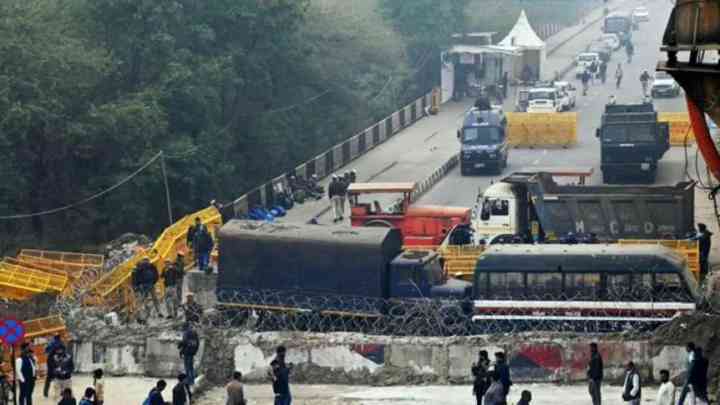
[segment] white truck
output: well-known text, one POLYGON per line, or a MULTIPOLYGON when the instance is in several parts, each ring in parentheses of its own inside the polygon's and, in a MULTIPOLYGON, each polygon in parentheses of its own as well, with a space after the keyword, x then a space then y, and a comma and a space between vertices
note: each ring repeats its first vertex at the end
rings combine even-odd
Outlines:
POLYGON ((579 54, 576 58, 576 77, 580 78, 587 68, 589 68, 594 62, 598 64, 600 63, 600 55, 595 52, 584 52, 579 54))

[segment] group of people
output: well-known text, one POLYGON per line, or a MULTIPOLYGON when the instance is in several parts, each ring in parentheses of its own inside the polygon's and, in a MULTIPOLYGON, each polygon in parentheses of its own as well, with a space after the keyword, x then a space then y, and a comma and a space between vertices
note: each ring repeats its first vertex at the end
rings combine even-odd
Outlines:
POLYGON ((348 189, 351 183, 356 182, 357 177, 357 173, 356 169, 351 171, 346 171, 341 177, 333 173, 328 189, 328 197, 331 203, 331 207, 333 214, 333 222, 336 223, 344 219, 345 211, 345 207, 348 197, 348 189))
MULTIPOLYGON (((138 309, 135 313, 137 322, 143 324, 151 317, 153 308, 159 317, 163 317, 156 290, 156 286, 161 277, 156 266, 148 258, 144 258, 133 270, 131 283, 136 296, 138 309), (148 301, 152 302, 151 308, 148 301)), ((178 311, 181 306, 185 272, 183 255, 179 253, 175 262, 165 260, 162 278, 165 289, 164 300, 168 319, 177 319, 178 311)), ((192 294, 188 294, 188 301, 185 307, 186 319, 189 314, 188 309, 196 310, 192 294)))
MULTIPOLYGON (((471 373, 473 377, 473 394, 475 397, 478 405, 507 405, 507 399, 512 383, 510 375, 510 369, 506 359, 505 353, 497 351, 494 355, 494 363, 491 364, 487 351, 483 350, 479 352, 478 361, 471 366, 471 373)), ((524 391, 522 395, 524 399, 530 393, 524 391)), ((526 399, 528 401, 521 405, 529 404, 531 397, 526 399)))
MULTIPOLYGON (((686 347, 688 355, 685 382, 678 396, 676 387, 670 379, 670 371, 664 369, 659 372, 661 384, 657 393, 655 404, 660 405, 683 405, 691 393, 693 397, 691 402, 695 405, 708 404, 707 388, 708 382, 707 376, 709 363, 707 359, 703 357, 702 350, 693 343, 688 343, 686 347)), ((602 400, 601 390, 604 376, 603 360, 596 343, 590 343, 590 358, 587 369, 588 389, 593 405, 602 405, 602 400)), ((622 400, 631 405, 640 405, 642 398, 642 391, 643 383, 639 372, 633 361, 627 363, 623 385, 622 400)))
MULTIPOLYGON (((102 369, 98 369, 93 372, 93 385, 85 389, 83 397, 79 401, 74 397, 72 387, 72 378, 75 371, 75 367, 72 355, 67 349, 60 335, 55 335, 47 345, 44 350, 47 356, 47 372, 43 392, 43 397, 50 398, 50 388, 53 387, 53 398, 58 401, 58 405, 104 405, 104 392, 103 373, 102 369)), ((35 383, 38 377, 39 363, 32 350, 30 344, 26 342, 21 345, 21 355, 15 360, 16 378, 19 388, 19 405, 32 405, 35 383)))

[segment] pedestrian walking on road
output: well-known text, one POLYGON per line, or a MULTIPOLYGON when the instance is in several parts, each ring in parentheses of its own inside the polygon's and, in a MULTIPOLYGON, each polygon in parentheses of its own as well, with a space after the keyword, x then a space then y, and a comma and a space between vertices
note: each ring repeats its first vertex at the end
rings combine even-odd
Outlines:
POLYGON ((226 405, 246 405, 246 401, 244 395, 244 391, 242 383, 242 373, 238 371, 234 371, 232 380, 226 385, 227 398, 226 405))
POLYGON ((507 363, 505 353, 501 352, 495 352, 495 370, 499 373, 500 377, 500 381, 503 385, 505 399, 509 393, 510 388, 513 384, 511 380, 510 373, 510 369, 507 363))
POLYGON ((333 174, 331 182, 328 188, 328 196, 331 202, 331 206, 333 213, 333 222, 336 223, 343 220, 343 214, 342 205, 343 201, 342 196, 342 187, 341 182, 337 175, 333 174))
POLYGON ((67 388, 62 391, 61 395, 60 400, 57 405, 77 405, 77 402, 73 395, 72 390, 71 388, 67 388))
POLYGON ((104 389, 103 374, 104 374, 102 369, 96 369, 93 373, 93 387, 95 391, 95 401, 94 405, 104 405, 104 389))
POLYGON ((293 363, 286 364, 285 360, 286 356, 286 348, 283 346, 279 346, 276 350, 276 356, 271 365, 270 376, 273 383, 273 389, 275 393, 275 405, 291 405, 292 398, 289 386, 289 378, 293 367, 293 363))
POLYGON ((597 343, 594 342, 590 344, 590 359, 588 365, 587 375, 588 379, 588 389, 593 405, 601 405, 601 391, 603 376, 603 362, 601 354, 599 353, 597 343))
POLYGON ((678 405, 684 405, 685 400, 692 387, 692 377, 694 373, 693 369, 696 365, 695 361, 695 350, 696 348, 694 342, 688 342, 686 345, 686 351, 687 355, 686 362, 686 378, 682 388, 679 396, 678 405))
POLYGON ((183 336, 181 341, 178 346, 180 356, 183 360, 188 385, 194 385, 196 376, 194 366, 194 358, 199 349, 200 343, 198 334, 193 328, 191 322, 186 322, 184 328, 183 336))
POLYGON ((172 391, 172 405, 189 405, 191 401, 192 394, 189 386, 187 383, 187 377, 184 373, 180 373, 177 377, 177 382, 172 391))
POLYGON ((476 405, 483 405, 483 397, 488 389, 490 384, 490 375, 489 370, 490 366, 490 362, 487 351, 481 350, 479 353, 478 361, 472 365, 471 370, 474 379, 473 386, 473 393, 476 399, 476 405))
POLYGON ((583 96, 586 96, 588 92, 589 84, 589 83, 591 79, 591 75, 590 71, 587 67, 583 72, 581 76, 581 81, 583 88, 583 96))
POLYGON ((697 223, 697 230, 696 234, 692 239, 698 241, 700 257, 700 280, 703 281, 707 275, 709 271, 708 263, 711 246, 711 238, 713 233, 709 231, 704 223, 697 223))
POLYGON ((623 73, 622 68, 620 63, 618 63, 615 73, 616 84, 616 88, 618 89, 620 88, 623 76, 623 73))
POLYGON ((629 362, 626 367, 626 371, 624 383, 624 388, 622 398, 625 402, 631 405, 640 405, 642 393, 641 382, 640 376, 633 362, 629 362))
POLYGON ((642 87, 643 97, 647 97, 648 93, 648 88, 650 80, 650 76, 647 70, 644 70, 640 77, 641 87, 642 87))
POLYGON ((485 405, 503 405, 506 401, 504 391, 504 387, 500 379, 500 373, 495 369, 491 374, 491 384, 490 386, 485 394, 485 405))
POLYGON ((660 380, 661 384, 658 390, 656 401, 656 405, 676 405, 675 399, 676 395, 676 388, 670 379, 670 375, 668 370, 660 370, 660 380))
POLYGON ((521 393, 521 397, 520 401, 517 402, 517 405, 530 405, 530 404, 532 400, 532 396, 531 392, 527 390, 523 390, 521 393))
POLYGON ((600 62, 599 70, 600 80, 601 78, 601 83, 604 84, 606 83, 607 73, 607 62, 603 60, 603 61, 600 62))
POLYGON ((43 391, 43 396, 47 399, 49 395, 49 391, 53 377, 52 372, 56 366, 52 363, 56 349, 60 347, 66 348, 65 347, 60 335, 55 335, 45 348, 45 352, 47 357, 47 362, 46 367, 47 371, 43 391))
POLYGON ((74 362, 71 354, 67 352, 65 348, 57 348, 54 362, 56 367, 53 373, 56 396, 56 398, 60 397, 62 392, 66 389, 72 389, 72 376, 74 372, 74 362))
POLYGON ((163 274, 163 278, 165 289, 165 294, 164 298, 167 314, 167 318, 172 319, 177 318, 178 310, 180 303, 178 299, 179 295, 177 291, 178 287, 178 281, 181 277, 174 263, 169 260, 165 260, 165 265, 163 274))
POLYGON ((24 342, 21 346, 21 355, 16 360, 16 378, 19 385, 19 405, 32 405, 32 398, 36 380, 38 364, 29 344, 24 342))
POLYGON ((634 46, 630 40, 628 39, 626 43, 626 47, 627 61, 628 64, 632 63, 632 59, 634 52, 634 46))

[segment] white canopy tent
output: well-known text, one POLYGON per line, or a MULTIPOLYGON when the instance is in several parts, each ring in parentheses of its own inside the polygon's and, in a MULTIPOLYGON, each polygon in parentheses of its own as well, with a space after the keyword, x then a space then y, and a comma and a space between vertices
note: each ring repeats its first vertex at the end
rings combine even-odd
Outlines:
POLYGON ((529 67, 534 78, 538 78, 542 77, 542 69, 545 63, 546 53, 546 44, 536 33, 531 26, 523 9, 516 23, 507 36, 499 42, 499 45, 507 47, 515 47, 519 49, 522 55, 521 69, 525 69, 525 65, 529 67))

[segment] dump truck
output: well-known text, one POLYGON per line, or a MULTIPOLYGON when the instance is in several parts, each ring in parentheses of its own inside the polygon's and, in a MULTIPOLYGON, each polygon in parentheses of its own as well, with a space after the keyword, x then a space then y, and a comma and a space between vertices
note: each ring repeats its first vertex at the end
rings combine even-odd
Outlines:
POLYGON ((218 233, 220 248, 218 271, 217 294, 219 302, 250 309, 259 308, 280 310, 327 311, 380 314, 383 300, 426 298, 461 299, 471 296, 471 283, 444 277, 438 254, 432 251, 402 251, 402 236, 398 229, 366 227, 341 228, 311 224, 269 223, 245 220, 232 220, 223 226, 218 233), (353 302, 313 299, 330 296, 361 296, 369 299, 353 302))
POLYGON ((604 183, 608 184, 648 183, 654 183, 657 172, 658 162, 670 148, 670 132, 668 123, 658 121, 658 115, 651 103, 641 104, 607 105, 601 120, 601 126, 597 129, 596 134, 601 144, 601 167, 604 183))
POLYGON ((405 183, 353 183, 347 188, 351 207, 351 225, 358 227, 376 227, 395 228, 400 230, 404 245, 411 246, 436 246, 442 243, 450 229, 459 224, 470 224, 471 208, 429 205, 412 205, 412 195, 416 189, 416 185, 413 181, 405 183))
POLYGON ((473 228, 476 238, 487 240, 497 235, 521 235, 525 240, 542 241, 559 240, 569 235, 588 234, 600 241, 614 241, 620 239, 679 239, 694 231, 694 182, 681 182, 673 186, 610 186, 558 185, 553 179, 551 173, 515 173, 490 186, 479 195, 473 216, 473 228))

